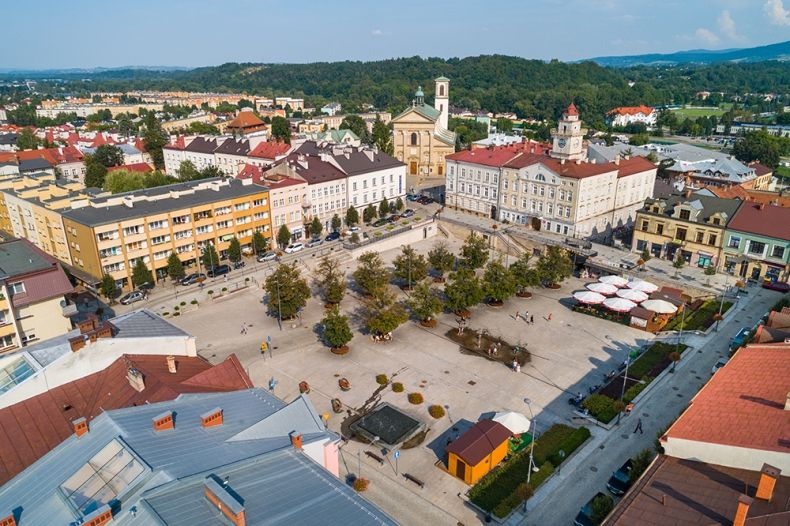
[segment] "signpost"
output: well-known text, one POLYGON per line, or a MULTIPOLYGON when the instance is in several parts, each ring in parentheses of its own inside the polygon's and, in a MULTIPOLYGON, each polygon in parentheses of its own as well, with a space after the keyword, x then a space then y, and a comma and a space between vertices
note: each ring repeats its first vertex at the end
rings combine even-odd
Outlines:
POLYGON ((395 460, 395 465, 396 477, 398 474, 398 459, 400 455, 400 451, 398 450, 396 450, 393 454, 393 456, 395 460))
POLYGON ((270 335, 267 335, 267 341, 269 353, 269 357, 272 358, 272 339, 270 335))

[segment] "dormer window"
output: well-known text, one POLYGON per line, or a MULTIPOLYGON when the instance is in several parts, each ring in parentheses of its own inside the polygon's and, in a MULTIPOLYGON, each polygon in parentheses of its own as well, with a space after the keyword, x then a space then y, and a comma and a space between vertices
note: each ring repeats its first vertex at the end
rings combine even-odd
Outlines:
POLYGON ((685 209, 681 209, 679 212, 679 218, 683 220, 689 220, 690 218, 690 211, 685 209))

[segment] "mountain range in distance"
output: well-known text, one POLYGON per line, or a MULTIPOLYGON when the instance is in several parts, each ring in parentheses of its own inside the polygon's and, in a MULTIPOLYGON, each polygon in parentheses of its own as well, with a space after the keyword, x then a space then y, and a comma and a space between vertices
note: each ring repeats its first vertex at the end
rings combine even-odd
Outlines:
POLYGON ((594 62, 607 67, 656 66, 666 66, 686 64, 709 64, 726 62, 743 63, 763 62, 772 60, 781 61, 790 61, 790 41, 748 48, 717 50, 691 50, 665 54, 649 54, 625 56, 611 56, 590 58, 584 60, 594 62))

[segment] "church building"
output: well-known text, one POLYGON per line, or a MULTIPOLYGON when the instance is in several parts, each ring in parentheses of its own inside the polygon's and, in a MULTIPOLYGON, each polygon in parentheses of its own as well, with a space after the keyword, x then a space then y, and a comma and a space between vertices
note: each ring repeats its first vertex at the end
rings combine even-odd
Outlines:
POLYGON ((442 77, 435 79, 435 94, 433 107, 425 102, 421 86, 417 91, 410 107, 392 119, 394 152, 396 158, 406 164, 409 190, 420 185, 426 178, 445 177, 445 156, 455 152, 455 133, 448 131, 449 99, 449 79, 442 77))

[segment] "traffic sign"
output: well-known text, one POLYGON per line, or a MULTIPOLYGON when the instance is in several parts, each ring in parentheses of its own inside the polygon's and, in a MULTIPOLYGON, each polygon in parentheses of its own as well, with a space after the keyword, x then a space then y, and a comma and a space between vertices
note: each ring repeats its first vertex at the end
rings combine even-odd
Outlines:
POLYGON ((393 457, 396 459, 399 458, 400 454, 400 452, 401 451, 397 450, 393 453, 393 457))

